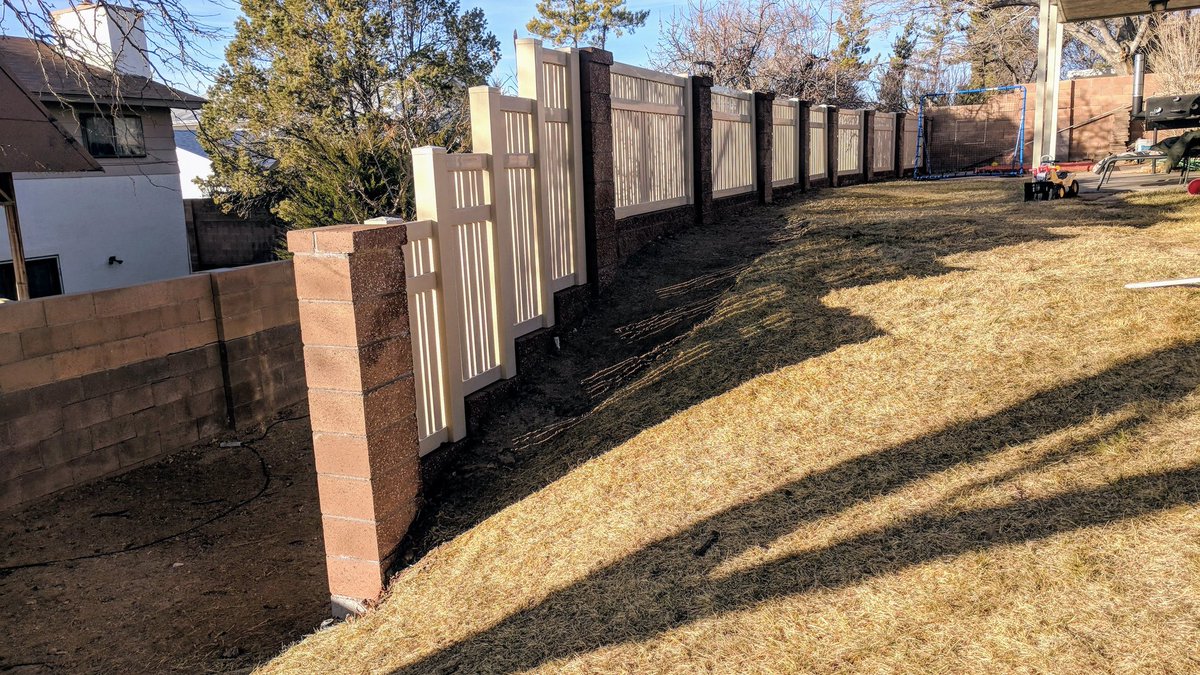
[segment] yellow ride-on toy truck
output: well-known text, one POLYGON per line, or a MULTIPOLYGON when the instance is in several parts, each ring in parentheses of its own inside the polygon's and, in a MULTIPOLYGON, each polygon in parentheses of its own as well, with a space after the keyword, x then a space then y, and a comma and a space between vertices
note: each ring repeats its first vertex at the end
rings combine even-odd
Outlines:
POLYGON ((1078 182, 1069 172, 1064 170, 1058 165, 1043 159, 1043 163, 1032 170, 1032 181, 1025 183, 1024 196, 1024 201, 1031 201, 1057 199, 1077 196, 1080 188, 1078 182))

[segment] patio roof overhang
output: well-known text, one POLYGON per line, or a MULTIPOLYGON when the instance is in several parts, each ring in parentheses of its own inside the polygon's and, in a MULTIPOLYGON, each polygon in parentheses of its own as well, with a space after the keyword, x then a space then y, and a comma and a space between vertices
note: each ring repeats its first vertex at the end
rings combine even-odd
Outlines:
POLYGON ((1157 0, 1153 4, 1148 0, 1057 0, 1061 21, 1070 23, 1088 20, 1124 17, 1151 13, 1157 11, 1170 11, 1200 8, 1200 0, 1157 0))

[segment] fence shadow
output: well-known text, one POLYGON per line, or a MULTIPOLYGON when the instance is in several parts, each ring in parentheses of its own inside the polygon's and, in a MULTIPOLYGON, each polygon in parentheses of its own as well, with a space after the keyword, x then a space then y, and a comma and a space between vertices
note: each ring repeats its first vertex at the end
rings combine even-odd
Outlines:
MULTIPOLYGON (((407 564, 498 511, 549 484, 578 465, 613 448, 684 409, 732 389, 753 378, 883 334, 869 319, 824 305, 821 300, 833 290, 913 277, 932 277, 955 271, 940 260, 947 256, 1067 237, 1054 229, 1082 221, 1076 204, 1034 208, 1019 202, 1019 186, 1013 181, 931 184, 919 193, 903 182, 865 185, 793 201, 774 209, 755 209, 746 216, 725 212, 712 225, 692 228, 655 244, 631 258, 580 327, 564 336, 562 353, 550 359, 510 401, 500 406, 480 437, 459 448, 443 480, 428 487, 428 505, 413 526, 398 565, 407 564), (915 206, 922 221, 896 219, 915 206), (738 294, 724 296, 737 283, 738 294)), ((1163 207, 1148 205, 1121 210, 1088 209, 1086 221, 1096 225, 1145 226, 1165 216, 1163 207)))
MULTIPOLYGON (((964 510, 934 508, 833 544, 717 578, 713 573, 724 562, 753 547, 766 545, 806 522, 829 516, 951 468, 983 460, 1006 446, 1021 444, 1139 403, 1178 401, 1200 387, 1200 344, 1193 342, 1118 365, 1104 372, 1043 392, 1000 412, 822 470, 700 522, 674 536, 651 545, 548 597, 541 603, 395 673, 446 672, 471 663, 470 670, 513 672, 608 646, 641 641, 692 621, 752 607, 768 599, 845 586, 928 562, 1119 521, 1186 504, 1200 504, 1200 466, 1195 465, 1149 474, 1121 477, 1105 485, 992 507, 964 510)), ((1045 462, 1068 460, 1108 438, 1146 421, 1136 417, 1096 438, 1075 442, 1019 469, 1032 471, 1045 462)))

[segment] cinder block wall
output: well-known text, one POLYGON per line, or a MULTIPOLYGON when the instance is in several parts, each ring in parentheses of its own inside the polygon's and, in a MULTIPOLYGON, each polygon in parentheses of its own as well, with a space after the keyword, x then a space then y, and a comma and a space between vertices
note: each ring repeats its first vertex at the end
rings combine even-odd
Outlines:
POLYGON ((85 482, 125 471, 236 426, 255 424, 306 396, 292 266, 290 260, 121 288, 0 305, 0 509, 9 507, 85 482))

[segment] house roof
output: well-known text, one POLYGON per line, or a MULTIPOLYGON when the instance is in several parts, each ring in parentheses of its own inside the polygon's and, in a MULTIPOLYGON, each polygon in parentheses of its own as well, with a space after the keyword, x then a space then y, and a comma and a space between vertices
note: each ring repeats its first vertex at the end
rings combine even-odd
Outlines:
POLYGON ((102 169, 74 137, 58 126, 47 110, 17 80, 0 61, 0 100, 5 102, 0 108, 0 173, 21 172, 62 172, 96 170, 102 169))
MULTIPOLYGON (((1066 22, 1075 22, 1096 19, 1113 18, 1152 13, 1154 9, 1148 0, 1056 0, 1062 15, 1062 20, 1066 22)), ((1185 10, 1200 7, 1200 0, 1167 0, 1162 3, 1167 11, 1185 10)))
POLYGON ((0 60, 23 87, 43 101, 60 100, 70 102, 103 103, 107 104, 118 103, 135 106, 195 109, 205 103, 205 99, 176 89, 144 77, 128 74, 115 75, 108 71, 62 55, 46 44, 32 39, 0 35, 0 60))

